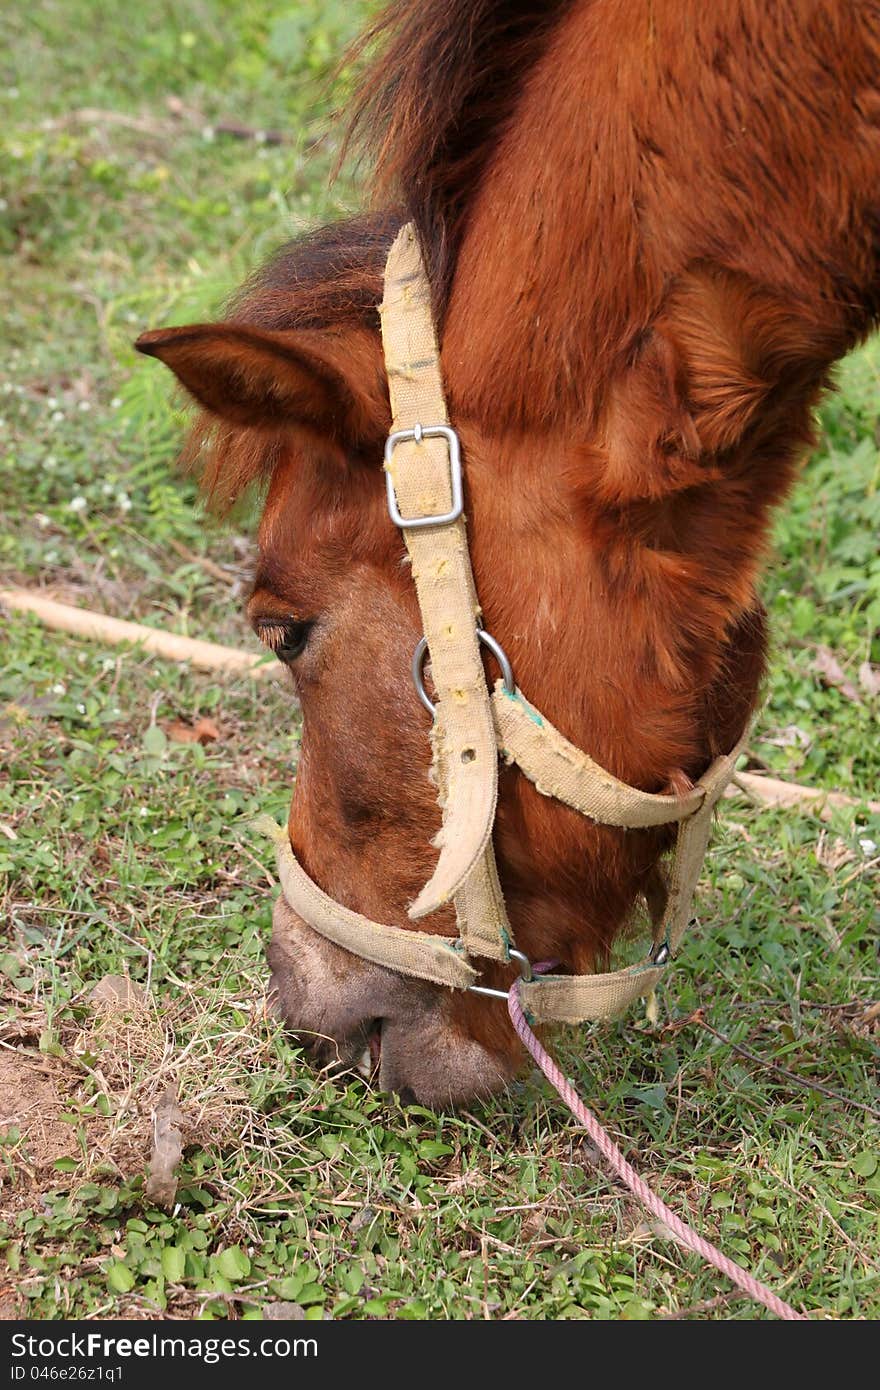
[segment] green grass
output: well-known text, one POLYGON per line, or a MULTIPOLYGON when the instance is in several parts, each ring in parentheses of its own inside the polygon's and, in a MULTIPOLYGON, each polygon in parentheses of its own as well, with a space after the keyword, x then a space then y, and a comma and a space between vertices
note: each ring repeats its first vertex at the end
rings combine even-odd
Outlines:
MULTIPOLYGON (((23 1067, 43 1115, 0 1133, 0 1309, 42 1317, 109 1314, 258 1317, 267 1301, 295 1302, 311 1317, 753 1318, 761 1314, 656 1232, 593 1163, 580 1134, 535 1080, 470 1113, 435 1114, 346 1082, 315 1078, 264 1012, 271 853, 248 830, 256 810, 284 815, 299 736, 283 687, 185 672, 130 650, 101 650, 16 617, 3 621, 0 684, 0 1064, 23 1067), (188 1124, 177 1208, 168 1216, 143 1198, 151 1103, 176 1078, 188 1124), (120 1016, 96 1011, 89 992, 104 975, 126 973, 149 989, 147 1003, 120 1016), (205 747, 168 741, 161 725, 209 713, 222 736, 205 747)), ((182 428, 162 373, 136 362, 129 343, 141 328, 213 312, 252 264, 292 232, 357 204, 349 177, 327 190, 339 132, 325 84, 331 63, 367 8, 318 0, 178 0, 116 9, 87 0, 41 0, 0 15, 0 248, 11 271, 0 287, 7 375, 0 386, 0 469, 7 526, 0 538, 0 583, 43 583, 71 601, 241 647, 254 642, 239 616, 250 541, 207 524, 173 466, 182 428), (290 135, 282 146, 210 134, 226 118, 290 135)), ((844 1318, 880 1316, 880 1172, 876 1153, 877 977, 876 819, 864 809, 837 812, 832 821, 726 801, 700 896, 700 923, 665 991, 656 1028, 637 1017, 567 1037, 565 1063, 647 1178, 684 1214, 803 1308, 844 1318)), ((765 587, 777 648, 766 706, 749 747, 754 766, 859 797, 878 796, 877 697, 825 687, 813 668, 818 645, 829 646, 850 678, 880 657, 880 473, 874 423, 880 392, 880 347, 873 342, 841 367, 841 392, 823 408, 823 442, 777 526, 776 553, 765 587)))

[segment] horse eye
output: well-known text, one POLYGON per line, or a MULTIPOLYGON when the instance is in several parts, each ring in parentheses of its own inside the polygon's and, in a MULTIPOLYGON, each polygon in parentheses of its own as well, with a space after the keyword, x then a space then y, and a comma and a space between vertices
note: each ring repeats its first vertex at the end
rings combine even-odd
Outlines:
POLYGON ((258 636, 284 664, 291 663, 301 655, 307 644, 313 625, 312 620, 273 619, 260 621, 255 624, 258 636))

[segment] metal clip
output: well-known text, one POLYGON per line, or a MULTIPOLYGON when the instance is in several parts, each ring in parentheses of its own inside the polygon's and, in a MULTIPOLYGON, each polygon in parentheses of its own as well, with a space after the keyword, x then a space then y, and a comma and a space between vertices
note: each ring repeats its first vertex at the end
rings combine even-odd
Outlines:
MULTIPOLYGON (((520 978, 523 983, 531 983, 535 978, 531 963, 525 954, 511 947, 509 953, 510 957, 518 962, 520 970, 520 978)), ((468 991, 487 996, 507 1000, 510 992, 473 984, 468 986, 468 991)))

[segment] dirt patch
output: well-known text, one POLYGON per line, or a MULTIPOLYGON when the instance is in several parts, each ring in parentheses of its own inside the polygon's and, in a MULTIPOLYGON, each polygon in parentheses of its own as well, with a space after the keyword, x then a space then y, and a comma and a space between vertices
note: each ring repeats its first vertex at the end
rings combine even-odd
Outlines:
POLYGON ((0 1168, 0 1218, 33 1203, 35 1194, 68 1184, 75 1186, 92 1176, 97 1167, 127 1178, 143 1171, 149 1158, 151 1127, 150 1116, 154 1076, 162 1060, 166 1039, 155 1010, 147 1007, 140 993, 116 989, 116 977, 108 977, 94 993, 89 1024, 80 1034, 72 1031, 63 1038, 63 1058, 39 1053, 30 1037, 19 1045, 0 1045, 0 1136, 7 1136, 2 1152, 6 1161, 0 1168), (77 1167, 63 1174, 56 1166, 58 1159, 73 1159, 77 1167), (102 1096, 102 1107, 95 1106, 96 1096, 102 1096))
MULTIPOLYGON (((87 998, 88 1014, 84 1024, 63 1027, 57 1040, 62 1056, 45 1055, 36 1045, 46 1029, 45 1019, 14 1002, 0 1034, 0 1220, 33 1204, 40 1194, 60 1188, 73 1191, 86 1181, 134 1178, 146 1173, 155 1144, 154 1116, 164 1094, 181 1098, 176 1131, 183 1146, 219 1142, 235 1132, 242 1119, 238 1108, 243 1095, 240 1084, 243 1054, 260 1045, 258 1034, 244 1027, 239 1034, 225 1034, 221 1044, 207 1032, 211 1011, 189 996, 161 1008, 142 988, 123 976, 107 976, 92 988, 87 998), (59 1159, 74 1160, 58 1168, 59 1159)), ((0 1298, 13 1298, 0 1266, 0 1298)))
MULTIPOLYGON (((9 1144, 13 1167, 32 1179, 51 1168, 56 1160, 71 1153, 72 1127, 59 1119, 65 1103, 62 1097, 66 1068, 52 1059, 17 1048, 1 1048, 0 1053, 0 1133, 8 1135, 11 1130, 19 1131, 20 1139, 9 1144)), ((0 1193, 5 1185, 4 1177, 0 1177, 0 1193)))

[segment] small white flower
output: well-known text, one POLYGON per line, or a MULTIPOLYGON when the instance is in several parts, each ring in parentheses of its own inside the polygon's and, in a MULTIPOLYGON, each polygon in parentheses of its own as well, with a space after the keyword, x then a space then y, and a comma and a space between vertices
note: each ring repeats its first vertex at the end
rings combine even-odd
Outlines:
POLYGON ((87 499, 81 495, 77 495, 68 503, 68 509, 77 514, 84 513, 88 507, 87 499))
POLYGON ((109 549, 108 553, 110 558, 118 558, 119 552, 119 548, 114 546, 109 549))
POLYGON ((211 126, 204 126, 201 133, 203 141, 212 142, 215 137, 215 129, 211 126))
POLYGON ((51 518, 45 514, 40 512, 34 513, 34 520, 41 530, 47 530, 51 525, 51 518))
POLYGON ((52 687, 52 693, 58 695, 62 695, 66 694, 66 686, 61 682, 57 682, 52 687))
POLYGON ((124 514, 131 510, 133 504, 129 496, 124 492, 118 493, 117 504, 119 508, 124 514))
POLYGON ((49 396, 46 401, 47 409, 51 411, 57 409, 59 405, 59 402, 57 398, 53 396, 49 396))
POLYGON ((859 843, 862 852, 867 856, 874 854, 877 849, 877 844, 873 839, 866 837, 864 838, 860 838, 859 843))
POLYGON ((113 484, 108 482, 104 482, 101 489, 102 495, 107 496, 111 495, 113 491, 113 484))
POLYGON ((0 212, 4 212, 8 210, 9 204, 7 199, 0 197, 0 212))
POLYGON ((51 471, 55 469, 57 465, 57 461, 54 455, 49 454, 44 460, 44 468, 49 471, 51 471))
POLYGON ((122 404, 122 399, 118 396, 114 396, 110 402, 110 408, 115 410, 120 408, 122 404))
POLYGON ((85 714, 86 710, 86 707, 84 703, 81 702, 77 704, 77 711, 82 714, 85 714))
POLYGON ((86 413, 91 410, 91 403, 87 400, 81 400, 78 404, 78 408, 80 412, 86 413))
POLYGON ((65 420, 64 412, 59 409, 52 412, 50 419, 52 423, 59 423, 65 420))
POLYGON ((141 806, 139 809, 139 816, 143 818, 149 815, 149 809, 145 806, 141 806))
POLYGON ((116 663, 114 658, 110 657, 105 657, 102 662, 102 669, 106 671, 114 668, 116 663))

